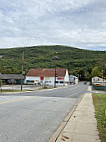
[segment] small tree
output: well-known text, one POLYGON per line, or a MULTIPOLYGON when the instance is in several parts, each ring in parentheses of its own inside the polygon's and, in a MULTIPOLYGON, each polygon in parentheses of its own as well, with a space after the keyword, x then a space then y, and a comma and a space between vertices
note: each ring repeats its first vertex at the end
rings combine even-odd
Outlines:
POLYGON ((0 88, 2 92, 2 87, 1 89, 2 84, 2 80, 0 80, 0 88))

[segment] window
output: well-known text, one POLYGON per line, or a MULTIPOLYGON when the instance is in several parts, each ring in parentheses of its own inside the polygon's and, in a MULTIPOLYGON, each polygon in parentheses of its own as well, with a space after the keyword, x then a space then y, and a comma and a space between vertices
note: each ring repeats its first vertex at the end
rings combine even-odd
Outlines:
POLYGON ((60 81, 60 83, 64 83, 64 81, 60 81))
POLYGON ((45 81, 45 83, 51 83, 51 81, 45 81))
POLYGON ((29 82, 34 83, 34 80, 26 80, 26 82, 29 82))

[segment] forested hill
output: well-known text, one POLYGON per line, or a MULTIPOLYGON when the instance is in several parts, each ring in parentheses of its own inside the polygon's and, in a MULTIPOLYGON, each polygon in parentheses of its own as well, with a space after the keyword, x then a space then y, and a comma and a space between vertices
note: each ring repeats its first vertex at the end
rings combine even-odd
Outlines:
POLYGON ((26 72, 27 73, 30 68, 54 68, 55 65, 54 60, 54 52, 57 52, 56 57, 57 55, 56 62, 56 67, 59 68, 68 68, 70 73, 72 73, 77 74, 80 70, 84 70, 89 72, 90 73, 93 67, 98 66, 98 65, 101 66, 104 61, 105 63, 106 51, 94 51, 79 49, 71 47, 57 45, 55 46, 38 46, 19 48, 1 49, 0 50, 0 72, 3 73, 21 73, 22 56, 22 52, 24 49, 24 69, 26 72))

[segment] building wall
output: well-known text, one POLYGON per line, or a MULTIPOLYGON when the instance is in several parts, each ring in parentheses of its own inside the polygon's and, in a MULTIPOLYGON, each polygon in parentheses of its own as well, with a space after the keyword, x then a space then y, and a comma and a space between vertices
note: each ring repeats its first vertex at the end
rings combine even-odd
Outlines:
POLYGON ((69 83, 69 77, 68 70, 66 70, 66 74, 64 79, 65 83, 65 84, 69 83))
POLYGON ((75 80, 75 84, 78 84, 78 78, 76 76, 75 80))
POLYGON ((44 85, 50 86, 54 86, 54 79, 56 78, 52 77, 44 77, 44 85))
MULTIPOLYGON (((44 77, 44 80, 41 81, 41 77, 33 77, 27 76, 24 83, 26 84, 27 80, 33 81, 32 85, 34 82, 35 81, 37 81, 41 83, 46 86, 50 86, 53 87, 54 85, 54 83, 55 77, 44 77)), ((64 77, 56 77, 56 86, 60 86, 67 85, 69 81, 69 77, 68 74, 64 77)))
POLYGON ((39 83, 40 81, 40 77, 34 77, 26 76, 25 82, 25 84, 27 80, 29 80, 33 81, 38 80, 39 83))
POLYGON ((96 76, 97 77, 93 77, 92 79, 92 83, 101 82, 106 82, 106 80, 96 76))
POLYGON ((69 82, 72 83, 78 84, 78 77, 74 76, 75 75, 70 75, 69 78, 69 82))

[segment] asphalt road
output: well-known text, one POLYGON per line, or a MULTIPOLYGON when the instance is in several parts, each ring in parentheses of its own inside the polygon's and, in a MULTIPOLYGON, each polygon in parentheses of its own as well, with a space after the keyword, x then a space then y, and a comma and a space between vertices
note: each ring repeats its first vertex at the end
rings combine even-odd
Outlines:
POLYGON ((82 95, 84 93, 87 91, 88 85, 84 85, 83 83, 79 83, 78 85, 66 87, 67 88, 62 88, 51 90, 40 91, 31 93, 13 94, 6 95, 8 94, 6 94, 0 95, 0 142, 48 142, 49 139, 53 134, 59 126, 66 116, 71 110, 75 104, 79 99, 82 95))

